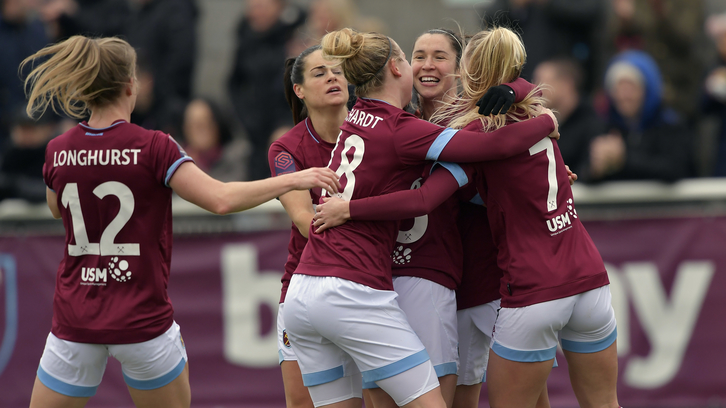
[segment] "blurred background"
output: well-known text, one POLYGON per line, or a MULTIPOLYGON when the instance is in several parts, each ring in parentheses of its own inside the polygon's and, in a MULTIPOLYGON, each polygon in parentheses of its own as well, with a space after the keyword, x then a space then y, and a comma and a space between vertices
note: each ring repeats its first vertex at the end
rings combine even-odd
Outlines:
MULTIPOLYGON (((203 170, 222 181, 268 178, 267 147, 293 125, 282 89, 283 60, 318 42, 324 33, 344 27, 387 33, 410 55, 416 36, 429 29, 443 26, 469 35, 489 26, 507 25, 521 33, 529 56, 522 77, 552 86, 546 93, 559 118, 563 159, 581 177, 573 188, 579 213, 607 263, 619 325, 620 403, 629 407, 726 407, 726 319, 722 316, 726 306, 726 177, 726 0, 75 0, 0 0, 0 339, 0 408, 27 406, 35 372, 50 325, 54 275, 63 251, 63 225, 47 211, 41 170, 46 142, 77 123, 50 112, 34 122, 26 116, 19 62, 46 45, 76 34, 125 37, 138 51, 141 89, 132 121, 144 127, 160 129, 175 137, 203 170)), ((188 347, 194 407, 284 407, 284 397, 277 359, 274 323, 290 223, 277 201, 245 213, 218 218, 177 200, 174 204, 175 253, 169 290, 188 347)), ((111 360, 104 381, 88 407, 131 407, 118 365, 111 360)), ((549 386, 553 406, 576 407, 563 357, 560 365, 551 375, 549 386)))

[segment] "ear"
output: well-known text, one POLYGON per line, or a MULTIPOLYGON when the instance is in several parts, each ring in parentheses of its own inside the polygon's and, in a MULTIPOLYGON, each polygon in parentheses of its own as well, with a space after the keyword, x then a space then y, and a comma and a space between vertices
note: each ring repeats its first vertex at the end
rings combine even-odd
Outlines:
POLYGON ((393 58, 392 58, 388 61, 389 67, 389 69, 394 77, 402 77, 402 74, 397 64, 398 60, 399 59, 393 58))
POLYGON ((127 96, 131 96, 135 93, 137 85, 137 79, 132 77, 126 85, 125 88, 125 92, 127 96))
POLYGON ((301 100, 305 99, 304 98, 304 93, 302 87, 298 84, 293 84, 293 90, 297 97, 301 100))

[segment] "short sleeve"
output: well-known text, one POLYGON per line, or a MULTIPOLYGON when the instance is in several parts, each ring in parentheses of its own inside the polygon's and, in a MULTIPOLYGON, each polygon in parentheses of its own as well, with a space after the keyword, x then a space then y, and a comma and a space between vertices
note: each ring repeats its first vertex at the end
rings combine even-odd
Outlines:
POLYGON ((273 143, 268 152, 268 162, 272 177, 295 172, 303 167, 295 160, 294 156, 289 152, 287 148, 280 143, 277 142, 273 143))
POLYGON ((193 160, 175 140, 170 135, 159 132, 155 132, 154 136, 155 140, 153 144, 154 154, 155 159, 154 166, 155 175, 158 180, 169 188, 169 181, 181 164, 185 162, 193 160))
POLYGON ((50 189, 55 192, 55 190, 52 185, 53 179, 53 167, 48 163, 52 163, 52 159, 49 155, 48 147, 50 143, 46 145, 45 157, 45 161, 43 165, 42 172, 43 179, 46 186, 50 189))
POLYGON ((428 160, 436 160, 443 149, 451 139, 458 131, 457 129, 445 128, 418 118, 409 114, 405 113, 400 116, 394 131, 394 145, 398 155, 403 163, 409 165, 419 164, 423 161, 428 160))

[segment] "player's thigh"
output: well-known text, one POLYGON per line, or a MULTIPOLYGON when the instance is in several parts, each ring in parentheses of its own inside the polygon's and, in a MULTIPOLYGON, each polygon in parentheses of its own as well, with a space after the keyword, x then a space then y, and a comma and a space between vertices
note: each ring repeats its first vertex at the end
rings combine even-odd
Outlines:
MULTIPOLYGON (((423 344, 436 371, 438 377, 456 375, 459 363, 457 324, 456 317, 456 298, 455 291, 431 281, 416 277, 400 276, 394 278, 393 282, 395 291, 398 295, 397 301, 400 307, 404 312, 409 323, 423 344)), ((451 390, 453 396, 453 386, 451 390)))
POLYGON ((617 354, 617 346, 616 341, 604 350, 592 353, 580 353, 564 350, 565 356, 568 362, 571 383, 580 406, 585 408, 596 407, 610 407, 614 408, 619 406, 617 396, 617 373, 618 369, 617 354))
POLYGON ((285 360, 280 363, 285 394, 286 404, 287 408, 311 408, 314 406, 309 393, 308 389, 304 386, 301 372, 297 360, 285 360))
POLYGON ((61 339, 50 333, 47 339, 37 372, 38 382, 45 386, 38 388, 40 394, 46 388, 60 395, 75 398, 86 398, 95 395, 98 386, 101 382, 107 364, 108 351, 105 345, 73 342, 61 339))
POLYGON ((127 384, 131 398, 137 408, 186 408, 190 407, 191 401, 191 393, 189 381, 189 368, 187 362, 180 374, 175 377, 172 381, 159 388, 142 390, 134 388, 127 384))
POLYGON ((141 343, 112 345, 108 346, 110 354, 121 363, 124 380, 132 391, 132 398, 145 406, 149 406, 146 401, 164 401, 164 396, 168 396, 166 406, 171 407, 182 407, 190 405, 190 394, 188 377, 187 354, 178 323, 174 322, 168 330, 155 338, 141 343))
POLYGON ((54 391, 46 386, 36 377, 31 396, 30 408, 83 408, 91 397, 71 397, 54 391))
POLYGON ((480 382, 473 385, 457 385, 454 397, 453 408, 478 408, 482 383, 480 382))
POLYGON ((500 356, 491 349, 489 361, 487 385, 490 405, 492 408, 511 407, 534 408, 543 388, 546 387, 546 381, 552 368, 552 360, 532 362, 522 362, 509 360, 500 356))

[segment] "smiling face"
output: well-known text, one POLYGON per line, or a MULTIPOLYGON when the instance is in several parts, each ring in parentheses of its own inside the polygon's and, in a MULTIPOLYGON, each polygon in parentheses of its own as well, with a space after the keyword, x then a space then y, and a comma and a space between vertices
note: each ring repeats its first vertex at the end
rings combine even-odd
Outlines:
POLYGON ((321 50, 317 50, 307 56, 304 65, 304 79, 302 84, 295 84, 294 89, 297 96, 302 99, 309 111, 326 107, 339 106, 346 104, 349 96, 347 87, 348 83, 343 74, 342 68, 323 58, 321 50))
POLYGON ((413 76, 413 85, 423 100, 440 100, 448 92, 456 87, 456 80, 455 76, 457 67, 456 52, 446 34, 434 34, 426 33, 419 37, 414 46, 411 65, 413 76))

